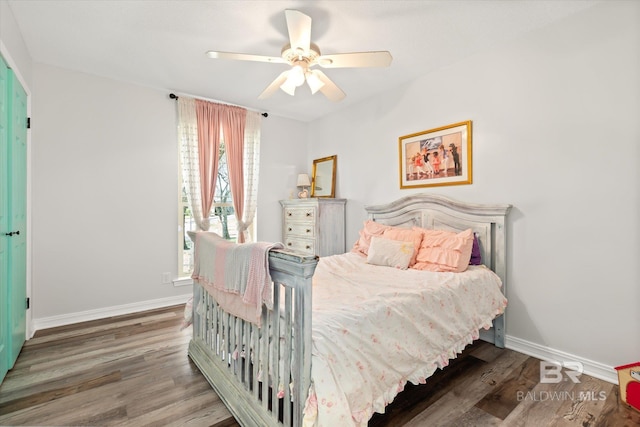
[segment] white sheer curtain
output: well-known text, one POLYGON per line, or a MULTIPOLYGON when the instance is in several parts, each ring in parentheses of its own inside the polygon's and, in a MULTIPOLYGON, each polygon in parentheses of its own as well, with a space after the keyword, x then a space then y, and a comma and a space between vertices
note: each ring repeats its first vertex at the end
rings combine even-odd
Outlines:
MULTIPOLYGON (((180 96, 178 100, 178 134, 181 147, 182 176, 190 210, 198 230, 208 231, 210 227, 208 215, 203 213, 204 205, 201 192, 201 181, 198 136, 198 126, 196 110, 196 99, 180 96)), ((244 205, 242 218, 237 218, 238 242, 247 242, 253 239, 247 231, 256 217, 259 169, 261 114, 253 111, 247 111, 244 134, 243 171, 244 205)))
POLYGON ((260 146, 260 133, 262 116, 259 112, 247 111, 245 128, 244 141, 244 208, 242 218, 238 220, 238 242, 248 242, 252 240, 248 230, 256 216, 258 185, 259 168, 260 146))
POLYGON ((200 183, 197 123, 195 103, 195 99, 181 96, 178 100, 178 134, 181 147, 182 176, 190 210, 198 230, 208 231, 209 227, 209 223, 208 214, 204 219, 202 211, 203 209, 202 203, 200 183))

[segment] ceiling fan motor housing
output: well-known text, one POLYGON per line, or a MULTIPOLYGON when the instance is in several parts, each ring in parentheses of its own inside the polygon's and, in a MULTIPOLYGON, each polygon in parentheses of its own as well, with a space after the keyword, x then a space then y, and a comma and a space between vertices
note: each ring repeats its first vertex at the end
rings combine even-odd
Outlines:
POLYGON ((293 65, 297 62, 304 61, 310 66, 314 64, 317 58, 321 55, 319 47, 311 42, 309 49, 306 51, 301 48, 292 48, 290 44, 287 44, 282 48, 281 55, 283 59, 293 65))

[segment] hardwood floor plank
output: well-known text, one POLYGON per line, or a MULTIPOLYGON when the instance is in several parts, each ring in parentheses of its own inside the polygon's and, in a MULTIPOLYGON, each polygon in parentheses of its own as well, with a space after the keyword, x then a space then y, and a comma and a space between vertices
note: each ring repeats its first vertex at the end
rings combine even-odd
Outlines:
POLYGON ((130 418, 119 426, 156 426, 182 422, 182 417, 189 417, 189 414, 205 409, 208 409, 207 417, 199 419, 202 423, 197 425, 209 425, 213 422, 217 422, 229 418, 230 414, 226 408, 215 394, 209 389, 204 389, 201 393, 186 399, 182 399, 140 415, 139 417, 130 418))
MULTIPOLYGON (((167 343, 164 335, 150 339, 144 339, 134 342, 107 346, 101 350, 93 350, 86 353, 69 355, 64 354, 52 355, 53 359, 47 362, 35 364, 29 367, 29 374, 16 381, 4 381, 3 386, 3 391, 10 392, 35 384, 66 378, 79 371, 91 371, 109 366, 111 364, 121 364, 123 360, 132 360, 152 352, 163 351, 174 343, 167 343)), ((189 339, 185 337, 178 343, 186 347, 189 339)), ((11 372, 6 379, 10 379, 11 372)))
MULTIPOLYGON (((479 426, 488 427, 492 427, 499 426, 502 420, 474 406, 473 406, 459 416, 452 419, 444 421, 441 425, 443 427, 475 427, 479 426)), ((433 425, 429 419, 425 425, 433 425)))
POLYGON ((476 403, 477 407, 487 412, 500 419, 504 420, 519 403, 518 398, 519 393, 525 393, 534 388, 539 381, 539 360, 529 357, 520 365, 514 368, 511 372, 499 385, 484 396, 481 400, 476 403))
POLYGON ((534 425, 552 425, 555 415, 562 405, 562 399, 566 399, 566 385, 562 383, 546 384, 537 383, 536 386, 529 390, 516 390, 516 399, 519 403, 513 409, 504 420, 501 427, 525 427, 534 425))
POLYGON ((139 324, 143 321, 147 323, 153 323, 159 320, 167 320, 173 322, 179 317, 174 310, 169 312, 162 312, 154 315, 148 316, 142 319, 134 314, 120 317, 113 317, 93 321, 83 322, 83 329, 78 329, 76 325, 69 325, 36 331, 33 338, 25 343, 25 348, 32 348, 36 349, 53 341, 57 344, 63 344, 67 342, 72 342, 80 338, 85 339, 92 337, 100 337, 104 336, 105 332, 129 327, 133 325, 139 324))
POLYGON ((6 414, 34 406, 88 390, 92 388, 100 387, 105 384, 116 382, 122 379, 119 372, 113 372, 108 374, 96 377, 90 380, 82 380, 70 385, 49 390, 27 394, 28 396, 19 398, 0 404, 0 415, 6 414))
MULTIPOLYGON (((161 409, 178 401, 189 400, 195 396, 201 395, 211 391, 207 384, 200 381, 195 381, 190 384, 185 384, 177 387, 171 379, 159 384, 153 384, 147 389, 128 401, 126 405, 128 417, 133 418, 142 417, 154 411, 161 409)), ((211 397, 212 401, 218 401, 219 397, 214 393, 211 397)))
POLYGON ((0 416, 0 425, 23 426, 39 425, 52 426, 92 425, 87 422, 82 424, 80 420, 86 421, 97 415, 108 412, 111 413, 125 413, 125 407, 117 400, 110 396, 101 396, 100 400, 88 399, 82 393, 58 399, 29 408, 25 408, 13 413, 0 416))
POLYGON ((612 392, 615 385, 611 384, 604 384, 594 378, 585 375, 580 377, 578 382, 569 386, 565 398, 551 420, 556 426, 577 426, 588 427, 595 426, 595 421, 604 408, 607 397, 612 392))

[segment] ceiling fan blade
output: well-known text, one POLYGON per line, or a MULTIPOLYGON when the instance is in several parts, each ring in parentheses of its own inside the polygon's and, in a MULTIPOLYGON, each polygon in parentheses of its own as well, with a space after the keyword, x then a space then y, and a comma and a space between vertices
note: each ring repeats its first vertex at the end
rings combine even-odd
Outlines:
POLYGON ((216 59, 238 60, 251 61, 265 62, 278 63, 287 63, 283 58, 279 57, 275 57, 258 55, 226 52, 209 51, 205 53, 209 58, 216 59))
POLYGON ((275 93, 286 80, 290 69, 281 73, 259 96, 258 99, 263 99, 267 98, 275 93))
POLYGON ((340 101, 345 98, 346 94, 331 80, 321 71, 316 69, 312 72, 325 84, 318 90, 329 99, 332 101, 336 102, 340 101))
POLYGON ((285 12, 290 42, 291 49, 295 51, 299 49, 301 54, 308 52, 310 48, 311 25, 312 19, 303 13, 296 10, 287 9, 285 12))
POLYGON ((366 67, 385 67, 391 65, 392 57, 389 51, 372 51, 370 52, 360 52, 336 54, 324 55, 319 56, 316 61, 321 67, 326 68, 366 67))

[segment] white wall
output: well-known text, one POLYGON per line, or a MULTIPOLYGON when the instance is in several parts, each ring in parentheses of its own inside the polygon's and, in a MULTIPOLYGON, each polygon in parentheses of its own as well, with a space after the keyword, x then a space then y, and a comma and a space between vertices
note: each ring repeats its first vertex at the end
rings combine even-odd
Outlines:
POLYGON ((296 181, 298 173, 310 173, 310 168, 307 163, 307 146, 308 124, 272 115, 262 121, 261 140, 260 175, 258 202, 257 239, 263 241, 282 241, 282 210, 279 200, 289 198, 292 192, 297 195, 296 181))
MULTIPOLYGON (((177 223, 178 161, 175 101, 168 99, 168 92, 136 86, 37 63, 34 72, 35 90, 33 120, 33 317, 36 324, 42 319, 110 308, 183 295, 191 289, 161 283, 161 274, 169 271, 175 277, 177 269, 177 223)), ((266 214, 258 225, 258 238, 279 240, 280 231, 279 199, 288 194, 284 188, 294 185, 298 166, 306 162, 305 142, 307 125, 272 116, 265 119, 262 133, 259 211, 266 214)))
POLYGON ((31 86, 32 72, 32 60, 18 27, 12 12, 6 0, 0 0, 0 52, 8 62, 10 66, 18 76, 21 83, 28 93, 31 86))
POLYGON ((347 244, 353 243, 365 217, 364 205, 384 203, 412 193, 428 192, 470 202, 514 204, 508 220, 508 287, 507 336, 611 366, 635 361, 640 353, 640 307, 640 243, 638 220, 640 212, 640 21, 640 2, 607 2, 505 46, 485 52, 427 75, 404 86, 311 124, 309 159, 338 154, 337 197, 347 198, 347 244), (465 120, 473 120, 473 185, 399 190, 398 137, 465 120))
POLYGON ((184 289, 160 284, 161 272, 176 272, 178 160, 174 102, 168 99, 165 93, 53 67, 36 64, 34 71, 34 93, 32 135, 33 171, 33 315, 35 319, 172 296, 188 292, 184 289))

